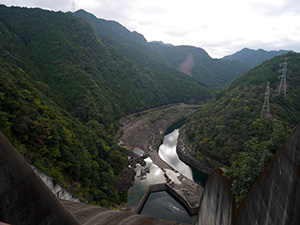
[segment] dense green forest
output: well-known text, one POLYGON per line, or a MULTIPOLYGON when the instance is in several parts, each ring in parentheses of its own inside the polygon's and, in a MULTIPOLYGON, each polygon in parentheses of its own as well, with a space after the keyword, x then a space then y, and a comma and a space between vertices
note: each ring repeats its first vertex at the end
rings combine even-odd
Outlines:
POLYGON ((212 59, 203 49, 190 46, 180 46, 166 45, 162 43, 154 42, 148 43, 144 37, 136 32, 131 32, 115 21, 108 21, 96 18, 95 16, 82 10, 76 11, 75 15, 83 18, 88 22, 103 41, 110 46, 117 47, 121 54, 141 66, 149 67, 162 76, 167 73, 171 72, 175 75, 174 69, 178 70, 178 67, 186 58, 189 54, 193 54, 195 60, 195 64, 192 70, 192 74, 193 78, 211 88, 216 89, 222 88, 235 78, 249 70, 249 66, 248 65, 237 60, 230 61, 226 60, 212 59), (166 67, 167 64, 170 67, 166 67))
POLYGON ((208 88, 200 85, 191 78, 167 66, 166 73, 160 74, 148 67, 142 67, 125 57, 115 48, 106 44, 84 20, 69 13, 55 12, 38 9, 30 9, 15 7, 7 7, 0 5, 0 128, 27 161, 54 178, 54 181, 63 185, 76 196, 91 203, 107 206, 120 203, 120 196, 117 190, 116 184, 122 170, 127 164, 127 154, 126 150, 118 146, 113 137, 113 133, 118 127, 117 119, 129 113, 165 104, 180 102, 191 102, 196 103, 211 97, 212 91, 208 88))
POLYGON ((257 177, 267 164, 274 154, 282 145, 292 130, 300 120, 300 55, 295 53, 289 53, 282 56, 278 56, 261 64, 235 80, 225 89, 217 93, 214 99, 200 109, 188 122, 186 128, 186 133, 193 145, 193 154, 203 165, 212 169, 218 166, 223 165, 231 168, 225 173, 232 181, 232 189, 237 198, 238 203, 245 197, 257 177), (281 64, 286 56, 288 61, 287 70, 287 95, 285 98, 282 93, 277 94, 280 82, 278 77, 282 68, 281 64), (270 83, 270 117, 267 118, 266 112, 262 110, 265 97, 266 88, 268 80, 270 83))

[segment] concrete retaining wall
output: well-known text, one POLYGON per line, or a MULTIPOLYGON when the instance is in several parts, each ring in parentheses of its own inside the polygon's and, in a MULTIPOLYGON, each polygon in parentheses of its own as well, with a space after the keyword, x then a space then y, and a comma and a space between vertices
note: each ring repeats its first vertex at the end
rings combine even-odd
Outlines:
POLYGON ((58 184, 54 184, 53 180, 52 178, 35 167, 31 165, 31 166, 33 170, 43 181, 57 198, 64 200, 75 202, 79 202, 84 203, 79 199, 70 194, 65 188, 58 184))

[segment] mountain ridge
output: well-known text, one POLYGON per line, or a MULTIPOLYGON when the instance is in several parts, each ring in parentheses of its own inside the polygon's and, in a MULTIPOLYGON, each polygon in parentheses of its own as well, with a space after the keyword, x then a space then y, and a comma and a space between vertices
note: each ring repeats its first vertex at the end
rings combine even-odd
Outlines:
POLYGON ((256 66, 260 64, 264 61, 272 58, 276 56, 285 54, 289 52, 293 52, 290 50, 283 50, 275 51, 277 50, 268 51, 261 49, 255 50, 247 48, 244 48, 239 51, 231 55, 224 56, 222 59, 223 60, 240 60, 244 62, 250 66, 250 68, 254 68, 256 66))
POLYGON ((194 55, 195 61, 195 65, 191 71, 192 77, 198 81, 203 83, 210 87, 210 88, 217 89, 221 88, 227 84, 233 79, 247 71, 249 69, 246 64, 239 62, 223 61, 215 59, 212 59, 204 49, 191 46, 175 46, 157 41, 151 42, 147 42, 143 37, 136 41, 132 33, 128 29, 125 33, 124 27, 118 23, 116 23, 113 32, 110 32, 111 36, 108 36, 106 32, 108 22, 95 16, 94 15, 83 10, 78 10, 75 15, 85 19, 93 28, 97 34, 109 44, 117 48, 124 56, 142 66, 147 66, 156 67, 157 70, 160 70, 162 65, 168 65, 170 68, 178 70, 178 68, 183 62, 186 57, 191 53, 194 55))

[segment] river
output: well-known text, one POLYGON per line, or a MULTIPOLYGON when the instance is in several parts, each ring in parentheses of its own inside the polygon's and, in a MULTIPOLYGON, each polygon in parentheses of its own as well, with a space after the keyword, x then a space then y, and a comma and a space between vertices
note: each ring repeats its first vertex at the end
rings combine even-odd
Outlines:
MULTIPOLYGON (((166 191, 151 193, 148 198, 140 214, 185 223, 193 224, 194 217, 188 214, 185 208, 171 196, 166 191)), ((163 144, 159 148, 159 157, 166 162, 181 174, 201 185, 204 186, 207 178, 207 175, 200 172, 182 162, 179 158, 176 151, 177 140, 179 133, 178 128, 183 125, 185 121, 181 121, 169 127, 164 138, 163 144)), ((135 185, 129 189, 126 203, 132 206, 137 206, 143 195, 148 185, 160 183, 165 183, 165 178, 161 169, 153 163, 150 158, 145 158, 146 166, 143 167, 138 165, 136 169, 137 174, 134 181, 135 185), (146 174, 146 176, 141 175, 141 171, 148 167, 151 172, 146 174)), ((138 149, 134 149, 135 153, 142 154, 142 151, 138 149)))

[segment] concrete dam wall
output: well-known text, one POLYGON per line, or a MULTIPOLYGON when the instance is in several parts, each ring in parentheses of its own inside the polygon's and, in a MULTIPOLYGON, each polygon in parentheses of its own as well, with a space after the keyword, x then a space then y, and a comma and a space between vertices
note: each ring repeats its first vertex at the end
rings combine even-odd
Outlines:
POLYGON ((36 174, 29 165, 0 131, 0 221, 15 225, 32 224, 32 225, 55 224, 59 225, 62 224, 80 224, 52 193, 41 179, 36 174))
POLYGON ((300 126, 298 126, 290 136, 281 150, 277 152, 277 153, 268 166, 259 177, 245 200, 243 201, 238 209, 237 220, 237 225, 263 224, 265 225, 270 224, 287 225, 300 224, 300 126))
POLYGON ((198 225, 300 225, 300 126, 298 126, 290 136, 281 150, 280 149, 267 167, 261 174, 244 200, 239 206, 236 213, 235 203, 230 189, 229 181, 222 175, 222 171, 218 169, 212 172, 208 178, 200 203, 198 217, 196 223, 198 225))
POLYGON ((196 225, 231 225, 233 224, 235 209, 235 201, 232 194, 230 187, 230 183, 228 179, 223 176, 223 170, 217 169, 210 174, 205 186, 205 187, 200 203, 199 210, 196 222, 196 225))

